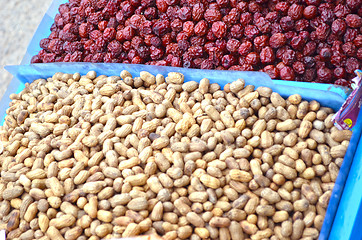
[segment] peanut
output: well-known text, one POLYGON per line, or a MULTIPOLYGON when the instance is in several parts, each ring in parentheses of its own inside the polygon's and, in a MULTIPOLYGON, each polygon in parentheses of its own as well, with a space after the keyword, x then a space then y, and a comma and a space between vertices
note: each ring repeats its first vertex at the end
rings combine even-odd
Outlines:
POLYGON ((333 127, 331 109, 323 107, 316 101, 306 102, 297 94, 284 98, 269 88, 246 85, 243 78, 226 85, 223 90, 205 78, 199 82, 187 81, 182 73, 172 72, 166 77, 142 71, 139 77, 134 77, 126 69, 117 76, 97 76, 93 70, 86 75, 57 73, 52 78, 36 80, 18 94, 13 94, 4 125, 0 129, 0 198, 0 226, 7 230, 9 239, 90 239, 130 237, 146 234, 160 234, 166 239, 310 239, 318 237, 337 176, 351 137, 351 132, 333 127))

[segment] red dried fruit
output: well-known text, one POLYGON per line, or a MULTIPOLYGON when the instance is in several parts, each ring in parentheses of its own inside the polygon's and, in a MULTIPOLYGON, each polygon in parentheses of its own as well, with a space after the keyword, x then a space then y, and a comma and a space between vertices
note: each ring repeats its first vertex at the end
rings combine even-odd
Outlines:
POLYGON ((269 11, 265 17, 265 19, 272 23, 274 23, 278 21, 280 19, 279 16, 278 12, 274 11, 270 12, 269 11))
POLYGON ((345 79, 337 79, 334 84, 342 86, 346 86, 346 87, 350 86, 350 83, 345 79))
POLYGON ((351 57, 347 59, 345 68, 347 73, 352 74, 353 74, 355 70, 359 69, 360 65, 360 61, 357 59, 353 57, 351 57))
POLYGON ((188 48, 188 52, 190 57, 194 59, 197 58, 201 58, 203 55, 203 48, 200 46, 192 46, 188 48))
POLYGON ((316 69, 314 68, 310 68, 312 69, 306 69, 304 74, 303 75, 303 81, 310 82, 315 81, 316 77, 316 69))
POLYGON ((252 21, 252 17, 251 13, 247 12, 246 13, 242 13, 240 16, 240 23, 244 26, 245 26, 249 25, 252 21))
POLYGON ((349 14, 350 13, 350 9, 346 6, 343 4, 338 4, 334 9, 334 13, 337 18, 343 18, 349 14))
POLYGON ((199 37, 191 37, 190 40, 191 45, 204 46, 206 41, 205 38, 199 37))
POLYGON ((253 71, 254 70, 252 66, 248 64, 243 64, 240 69, 240 71, 253 71))
POLYGON ((357 33, 357 29, 354 29, 348 28, 346 32, 343 37, 344 42, 350 42, 355 41, 353 40, 357 37, 358 31, 357 33))
POLYGON ((263 64, 268 63, 273 63, 275 59, 275 55, 271 47, 264 47, 260 53, 260 59, 263 64))
POLYGON ((43 63, 48 63, 55 62, 56 56, 56 54, 54 53, 46 53, 42 59, 43 63))
POLYGON ((298 20, 302 18, 303 14, 303 7, 300 5, 294 3, 294 4, 291 5, 288 10, 288 16, 292 18, 294 20, 298 20))
POLYGON ((304 65, 302 62, 296 61, 298 62, 294 62, 293 65, 293 70, 298 74, 304 74, 305 70, 305 66, 304 65))
POLYGON ((244 41, 246 42, 241 43, 240 48, 239 46, 238 53, 242 56, 246 56, 250 51, 251 53, 252 47, 252 43, 248 41, 244 41))
POLYGON ((226 32, 227 28, 225 23, 220 21, 219 21, 212 23, 212 32, 216 38, 223 38, 226 34, 226 32))
POLYGON ((252 1, 252 2, 249 3, 248 8, 251 13, 255 13, 263 11, 262 10, 261 4, 260 6, 258 3, 252 1))
POLYGON ((287 2, 278 2, 275 6, 275 10, 281 12, 285 15, 287 14, 289 7, 289 3, 287 2))
POLYGON ((295 74, 292 68, 288 66, 286 66, 280 69, 280 75, 281 79, 286 80, 292 80, 290 81, 294 80, 295 76, 295 74))
POLYGON ((240 2, 236 0, 218 0, 211 2, 196 0, 98 0, 70 0, 70 2, 61 6, 52 26, 50 36, 39 43, 42 49, 32 62, 66 61, 102 61, 109 62, 142 63, 150 65, 168 65, 211 69, 247 70, 266 71, 274 78, 279 78, 301 81, 314 81, 325 82, 325 78, 316 78, 317 70, 328 69, 333 73, 330 81, 338 81, 343 84, 353 76, 353 70, 360 66, 362 58, 362 30, 360 0, 327 0, 323 3, 319 0, 306 0, 278 1, 256 0, 248 2, 240 2))
POLYGON ((356 55, 357 58, 362 61, 362 48, 359 48, 356 55))
POLYGON ((155 46, 151 46, 150 49, 150 56, 152 60, 159 60, 163 57, 163 53, 162 49, 154 47, 155 46))
POLYGON ((222 16, 220 12, 220 11, 214 9, 210 9, 210 8, 206 10, 204 14, 204 18, 207 22, 211 23, 216 22, 221 20, 222 16))
POLYGON ((194 29, 195 35, 199 36, 203 36, 207 33, 208 27, 207 22, 204 20, 199 21, 195 26, 194 29))
POLYGON ((254 43, 254 47, 257 51, 261 51, 262 48, 267 46, 268 44, 269 39, 267 35, 263 35, 256 37, 253 42, 254 43))
POLYGON ((193 6, 192 13, 192 17, 195 22, 201 21, 204 16, 205 8, 203 4, 202 3, 198 3, 194 5, 193 6))
POLYGON ((227 70, 232 71, 243 71, 244 70, 242 66, 238 65, 233 65, 235 66, 232 66, 227 70))
POLYGON ((360 34, 353 40, 353 44, 358 48, 361 48, 362 46, 362 34, 360 34))
POLYGON ((226 47, 229 52, 233 53, 237 52, 240 45, 240 42, 236 39, 231 39, 227 41, 227 45, 226 47))
MULTIPOLYGON (((51 52, 56 54, 60 54, 63 53, 63 46, 64 42, 60 40, 57 39, 53 39, 49 42, 47 50, 48 49, 51 52)), ((53 57, 49 57, 50 60, 53 57)))
POLYGON ((343 19, 336 19, 332 24, 331 28, 334 35, 335 34, 339 36, 343 35, 346 31, 347 27, 347 25, 343 19))
POLYGON ((347 5, 350 9, 355 10, 356 10, 361 7, 362 3, 360 0, 346 0, 347 5))
POLYGON ((153 31, 157 36, 161 36, 165 34, 171 30, 169 21, 167 20, 157 20, 153 25, 152 29, 153 31))
POLYGON ((298 36, 296 36, 292 38, 290 42, 290 45, 293 49, 301 51, 301 49, 302 51, 305 45, 305 43, 304 39, 301 38, 303 37, 298 36))
POLYGON ((182 61, 180 57, 173 57, 171 61, 171 66, 176 67, 182 67, 182 61))
POLYGON ((344 68, 340 67, 338 67, 334 69, 334 76, 337 78, 344 78, 346 76, 346 72, 344 68))
POLYGON ((183 22, 179 19, 178 18, 174 20, 173 20, 170 25, 170 26, 172 30, 172 31, 179 32, 182 30, 183 26, 183 22))
POLYGON ((156 4, 157 8, 160 12, 165 13, 167 11, 168 5, 166 1, 167 0, 156 0, 156 4))
POLYGON ((305 7, 303 11, 303 16, 307 19, 312 19, 316 17, 317 13, 317 7, 312 5, 308 5, 310 6, 305 7))
POLYGON ((31 60, 32 65, 34 63, 42 63, 42 60, 41 59, 38 55, 34 55, 31 60))
POLYGON ((254 39, 259 33, 259 31, 257 27, 253 25, 247 25, 244 29, 244 35, 249 39, 254 39))
POLYGON ((192 8, 184 6, 185 7, 180 8, 180 10, 178 12, 178 18, 182 20, 183 21, 188 21, 192 19, 192 8))
POLYGON ((311 56, 316 52, 317 46, 315 42, 313 41, 309 41, 311 42, 308 42, 305 46, 303 50, 303 54, 306 56, 311 56))
POLYGON ((282 33, 276 33, 272 35, 269 40, 269 43, 272 48, 279 48, 285 45, 286 44, 286 40, 287 40, 284 34, 282 33))
POLYGON ((192 21, 188 21, 184 23, 183 26, 183 32, 189 37, 191 37, 194 33, 194 23, 192 21))
POLYGON ((305 19, 300 19, 302 20, 298 20, 295 24, 295 29, 297 32, 309 30, 307 29, 310 27, 309 22, 305 19))
POLYGON ((151 45, 155 47, 161 47, 162 45, 162 40, 160 38, 156 36, 152 36, 150 39, 150 45, 151 45))
POLYGON ((332 77, 333 75, 331 70, 325 67, 324 67, 317 69, 317 80, 319 80, 321 82, 326 83, 330 83, 332 79, 332 77))
POLYGON ((279 70, 274 66, 272 65, 268 65, 263 68, 263 72, 267 73, 272 79, 277 79, 279 76, 279 70))
POLYGON ((117 34, 116 30, 113 28, 106 28, 103 33, 103 37, 105 40, 105 41, 109 42, 116 38, 116 34, 117 34))
POLYGON ((142 38, 137 36, 135 36, 131 41, 131 47, 134 49, 136 49, 140 47, 140 46, 144 44, 144 42, 142 38))
POLYGON ((117 57, 122 51, 122 44, 117 41, 118 40, 113 40, 113 41, 109 43, 107 47, 108 51, 112 54, 112 57, 117 57))
POLYGON ((332 57, 333 53, 331 49, 327 47, 323 48, 322 48, 319 53, 320 59, 323 61, 327 61, 332 57))
POLYGON ((283 63, 285 63, 287 65, 293 65, 291 64, 295 61, 296 55, 295 57, 295 52, 292 50, 287 50, 283 53, 282 58, 283 63))
POLYGON ((271 23, 263 17, 261 17, 256 20, 255 24, 260 31, 260 32, 265 33, 269 33, 271 29, 271 23))
POLYGON ((316 29, 316 36, 318 40, 322 41, 326 40, 328 36, 330 31, 330 27, 326 24, 325 23, 321 23, 316 29))
POLYGON ((320 5, 321 1, 322 0, 305 0, 305 3, 308 5, 316 5, 314 6, 320 5))
POLYGON ((236 58, 232 55, 225 55, 224 57, 223 55, 221 62, 222 66, 226 68, 227 69, 236 64, 237 62, 236 58))
POLYGON ((102 21, 98 23, 98 29, 103 32, 106 28, 108 24, 108 22, 106 21, 102 21))
POLYGON ((280 23, 281 26, 284 31, 289 31, 293 30, 295 25, 294 21, 291 17, 287 16, 281 18, 280 23))
POLYGON ((348 14, 345 19, 348 26, 352 28, 360 28, 362 25, 362 18, 356 14, 348 14))
POLYGON ((356 49, 355 45, 351 42, 346 42, 348 43, 345 43, 342 47, 343 52, 349 57, 354 57, 356 54, 357 49, 356 49))
POLYGON ((248 54, 245 58, 245 62, 250 65, 254 66, 258 64, 260 60, 260 59, 259 55, 255 52, 252 52, 248 54))
POLYGON ((41 48, 45 50, 49 49, 48 48, 48 44, 49 46, 50 39, 46 38, 45 38, 41 40, 39 45, 40 45, 41 48))

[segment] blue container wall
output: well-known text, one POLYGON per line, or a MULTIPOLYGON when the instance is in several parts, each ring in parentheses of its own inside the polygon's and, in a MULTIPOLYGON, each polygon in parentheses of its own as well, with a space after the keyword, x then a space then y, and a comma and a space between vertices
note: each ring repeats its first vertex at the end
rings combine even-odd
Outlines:
MULTIPOLYGON (((60 71, 65 72, 79 72, 84 75, 90 70, 98 69, 98 74, 114 75, 118 75, 121 69, 126 69, 136 76, 141 70, 148 71, 155 74, 160 73, 164 74, 171 71, 179 71, 185 74, 187 80, 193 80, 198 81, 204 77, 209 78, 211 82, 216 82, 223 86, 228 82, 235 80, 238 78, 244 78, 248 84, 252 84, 256 86, 267 86, 278 92, 284 97, 297 93, 301 95, 305 100, 317 100, 324 106, 330 107, 336 111, 339 109, 350 92, 345 88, 326 84, 310 83, 292 82, 277 80, 271 81, 269 77, 248 72, 234 72, 202 70, 194 70, 165 67, 159 67, 139 65, 131 65, 74 64, 70 65, 64 64, 51 64, 47 66, 43 64, 39 64, 35 66, 13 66, 7 68, 15 77, 9 86, 3 98, 0 102, 0 123, 2 124, 10 101, 9 96, 12 93, 18 93, 25 87, 24 83, 32 81, 38 78, 50 77, 56 72, 60 71)), ((361 173, 362 143, 358 144, 361 135, 362 121, 360 114, 346 155, 336 182, 328 208, 326 216, 319 239, 358 239, 362 239, 362 231, 358 230, 361 220, 357 217, 362 215, 361 199, 362 195, 362 186, 361 173), (340 200, 344 187, 345 189, 341 202, 340 200), (338 211, 336 219, 334 218, 338 206, 338 211), (354 164, 351 169, 352 159, 354 164), (346 181, 349 172, 348 182, 346 181), (333 219, 334 223, 332 228, 333 219)), ((40 49, 39 43, 42 38, 46 38, 50 33, 50 28, 58 11, 58 6, 69 1, 67 0, 58 0, 52 2, 49 8, 30 43, 26 53, 21 64, 29 64, 32 56, 36 55, 40 49)))
MULTIPOLYGON (((9 103, 8 97, 11 91, 20 90, 24 85, 23 83, 30 82, 36 79, 50 77, 57 72, 63 72, 72 73, 77 72, 84 74, 91 70, 95 70, 97 74, 114 75, 119 75, 122 70, 128 70, 134 77, 139 75, 139 71, 148 71, 154 74, 162 74, 166 77, 169 72, 176 71, 183 73, 186 81, 199 81, 206 76, 212 83, 217 83, 222 86, 239 78, 243 78, 247 84, 251 84, 257 86, 266 86, 281 94, 284 97, 298 93, 306 100, 316 100, 320 102, 322 106, 332 107, 336 112, 343 103, 347 95, 342 88, 337 88, 332 85, 290 82, 284 81, 272 81, 266 74, 258 72, 217 71, 213 70, 208 70, 188 69, 168 67, 139 65, 96 63, 98 64, 84 63, 54 63, 50 64, 41 64, 17 66, 9 66, 5 68, 16 77, 13 81, 6 95, 0 103, 0 119, 4 119, 6 109, 9 103)), ((353 135, 333 191, 319 239, 327 239, 331 230, 334 218, 353 159, 355 155, 359 139, 361 135, 362 119, 359 119, 353 135)))

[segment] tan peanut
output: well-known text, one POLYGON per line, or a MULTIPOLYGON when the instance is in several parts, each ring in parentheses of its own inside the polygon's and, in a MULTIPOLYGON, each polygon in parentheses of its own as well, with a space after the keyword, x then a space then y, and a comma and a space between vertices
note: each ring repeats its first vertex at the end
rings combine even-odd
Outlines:
POLYGON ((301 95, 295 94, 285 99, 270 88, 247 85, 242 78, 221 87, 205 78, 198 82, 188 80, 182 73, 170 72, 166 77, 143 71, 136 77, 124 69, 119 76, 98 75, 92 70, 87 75, 59 73, 48 79, 38 79, 27 85, 21 93, 12 95, 4 125, 0 127, 0 164, 1 168, 0 195, 0 228, 8 230, 8 239, 101 239, 126 238, 141 235, 159 234, 164 239, 314 239, 318 238, 337 177, 352 135, 351 130, 337 130, 332 121, 333 111, 317 102, 303 100, 301 95))

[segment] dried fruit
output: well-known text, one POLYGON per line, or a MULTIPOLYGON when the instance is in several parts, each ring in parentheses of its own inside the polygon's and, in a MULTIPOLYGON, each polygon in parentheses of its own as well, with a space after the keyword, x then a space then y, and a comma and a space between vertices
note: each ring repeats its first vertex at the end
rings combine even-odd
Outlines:
MULTIPOLYGON (((362 23, 360 4, 359 0, 349 0, 345 3, 331 2, 326 3, 319 0, 308 0, 304 3, 282 1, 260 0, 248 2, 240 2, 225 0, 219 0, 215 2, 207 2, 171 0, 128 0, 118 4, 117 1, 102 0, 97 3, 90 1, 71 1, 61 5, 52 25, 50 35, 40 41, 41 51, 31 59, 31 63, 52 62, 99 62, 162 65, 208 69, 253 70, 262 70, 270 64, 281 70, 281 60, 287 67, 280 75, 272 71, 267 71, 273 78, 278 77, 285 80, 310 81, 322 82, 313 76, 313 70, 303 71, 303 66, 294 62, 303 62, 303 58, 310 56, 313 63, 304 63, 306 69, 327 67, 332 71, 339 67, 346 67, 347 58, 351 64, 344 78, 351 79, 358 64, 353 59, 361 60, 362 54, 359 33, 362 23), (201 46, 204 54, 200 57, 189 53, 194 46, 201 46), (251 61, 252 56, 246 57, 251 52, 257 53, 262 61, 251 61), (290 58, 282 53, 292 48, 296 55, 290 58), (178 49, 167 50, 171 44, 178 44, 178 49), (208 44, 219 49, 210 51, 208 44)), ((325 83, 344 82, 333 74, 331 78, 323 78, 325 83)))

